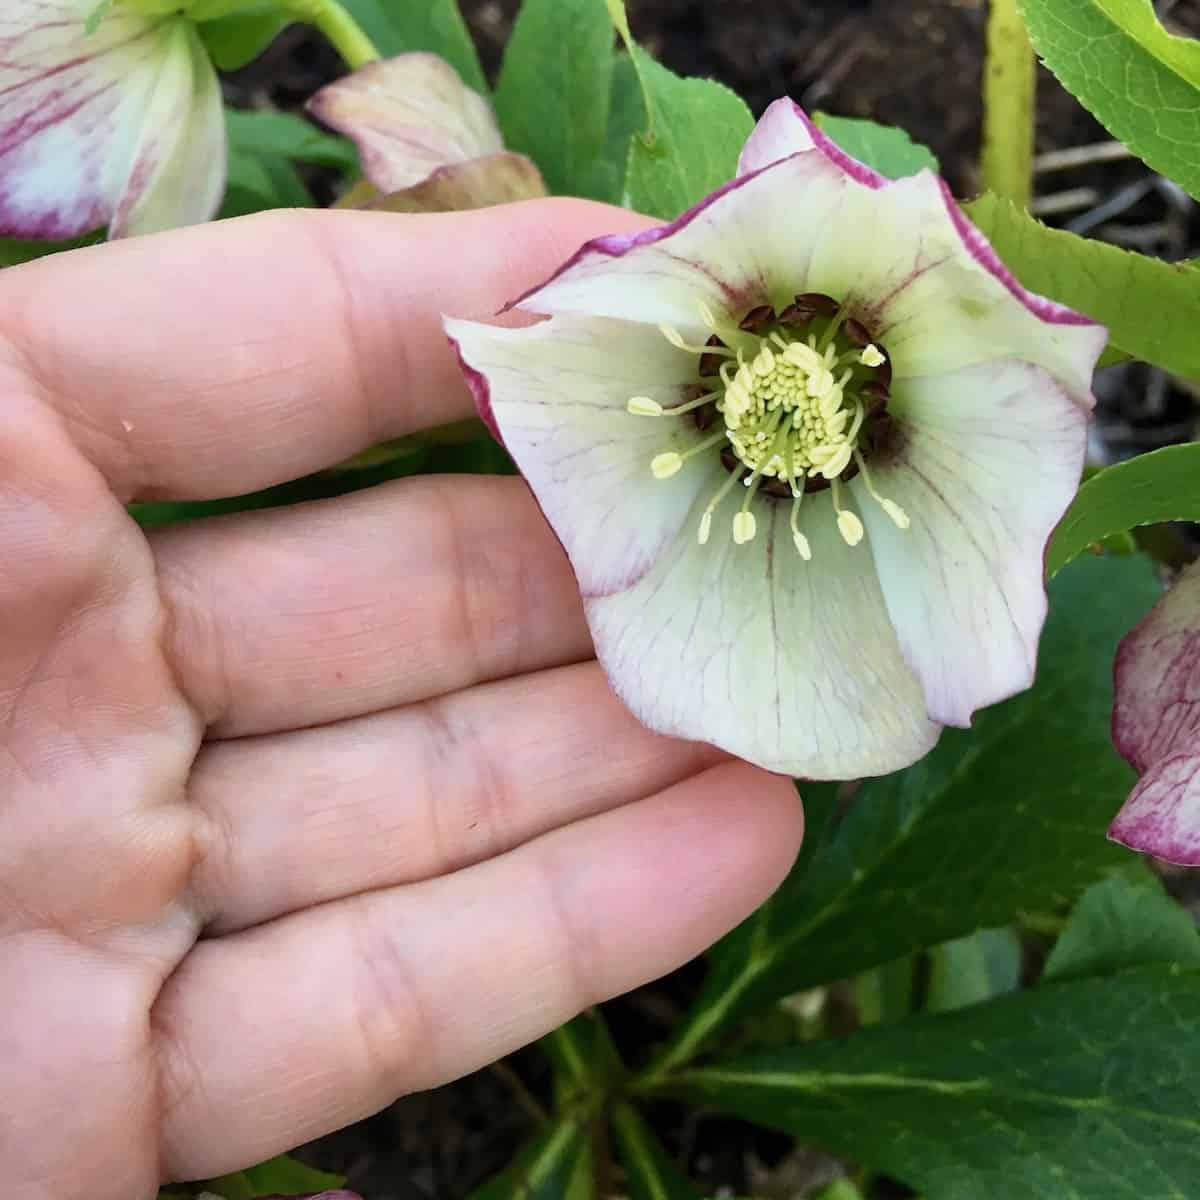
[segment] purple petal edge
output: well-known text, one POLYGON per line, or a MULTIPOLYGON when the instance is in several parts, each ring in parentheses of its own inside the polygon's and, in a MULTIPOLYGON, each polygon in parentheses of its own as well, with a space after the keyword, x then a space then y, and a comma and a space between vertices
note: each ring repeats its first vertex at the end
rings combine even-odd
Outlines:
POLYGON ((894 182, 848 154, 821 130, 795 101, 788 97, 788 101, 792 106, 797 117, 805 127, 817 150, 857 182, 873 190, 880 190, 894 182))
MULTIPOLYGON (((603 235, 585 242, 569 259, 547 278, 508 303, 499 312, 498 316, 523 306, 527 301, 573 268, 590 255, 597 254, 610 258, 622 257, 632 250, 657 243, 684 228, 716 202, 787 159, 782 159, 756 171, 734 178, 701 200, 670 222, 654 226, 634 234, 617 234, 603 235)), ((718 285, 728 292, 728 287, 718 280, 718 285)))
POLYGON ((991 274, 1036 317, 1049 324, 1105 328, 1097 322, 1064 306, 1026 290, 1003 263, 985 237, 970 221, 962 211, 945 181, 937 177, 948 215, 965 248, 978 264, 991 274))
POLYGON ((466 362, 459 343, 455 338, 447 334, 447 340, 454 354, 474 401, 479 418, 499 445, 506 448, 493 412, 490 396, 490 387, 484 375, 466 362))

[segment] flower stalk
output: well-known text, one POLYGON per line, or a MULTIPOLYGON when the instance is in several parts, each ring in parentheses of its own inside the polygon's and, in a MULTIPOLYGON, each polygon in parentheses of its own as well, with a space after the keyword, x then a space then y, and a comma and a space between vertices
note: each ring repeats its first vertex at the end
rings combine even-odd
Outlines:
POLYGON ((338 0, 290 0, 287 9, 295 18, 318 29, 334 47, 352 71, 380 59, 382 55, 351 15, 338 0))
POLYGON ((1025 208, 1029 206, 1032 196, 1036 85, 1036 61, 1016 0, 991 0, 988 25, 984 86, 984 119, 981 169, 985 188, 1025 208))

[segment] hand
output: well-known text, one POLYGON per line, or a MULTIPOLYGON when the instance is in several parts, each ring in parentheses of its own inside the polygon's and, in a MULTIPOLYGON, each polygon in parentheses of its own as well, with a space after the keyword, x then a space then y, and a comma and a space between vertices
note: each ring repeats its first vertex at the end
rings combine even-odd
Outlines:
POLYGON ((440 311, 483 317, 546 275, 585 237, 638 223, 633 215, 578 202, 550 201, 473 213, 409 218, 352 213, 276 214, 72 253, 4 272, 0 282, 0 1152, 6 1196, 18 1200, 141 1200, 163 1180, 207 1177, 243 1167, 492 1061, 597 1002, 645 982, 698 953, 766 898, 790 865, 802 828, 790 782, 640 728, 611 695, 595 662, 567 561, 519 479, 418 477, 332 501, 195 523, 146 537, 124 511, 129 500, 236 495, 323 468, 379 441, 472 414, 438 322, 440 311))

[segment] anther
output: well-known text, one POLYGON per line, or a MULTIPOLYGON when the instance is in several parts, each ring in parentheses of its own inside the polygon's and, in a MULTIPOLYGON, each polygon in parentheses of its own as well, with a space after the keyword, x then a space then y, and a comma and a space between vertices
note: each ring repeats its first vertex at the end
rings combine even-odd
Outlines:
POLYGON ((684 460, 682 456, 675 452, 666 452, 655 456, 651 463, 651 470, 654 477, 659 480, 664 480, 673 476, 682 468, 684 460))
POLYGON ((842 507, 839 481, 835 477, 831 482, 831 496, 836 515, 837 526, 840 534, 847 545, 853 547, 858 545, 861 541, 865 532, 861 521, 856 514, 842 507))
POLYGON ((658 417, 664 414, 663 406, 651 398, 643 396, 634 396, 627 402, 626 409, 631 415, 651 417, 658 417))
POLYGON ((864 483, 869 495, 882 507, 884 511, 900 530, 906 530, 910 527, 911 521, 905 510, 897 503, 881 495, 875 486, 863 456, 860 452, 856 451, 854 456, 864 483))
POLYGON ((697 346, 686 342, 678 330, 671 326, 664 324, 660 324, 659 329, 663 336, 672 346, 684 351, 702 356, 713 354, 724 356, 732 356, 734 352, 727 347, 719 346, 697 346))
POLYGON ((859 363, 870 368, 875 368, 880 366, 886 361, 885 357, 873 343, 867 345, 859 356, 859 363))
POLYGON ((734 515, 732 526, 734 544, 743 545, 755 539, 757 522, 754 514, 746 510, 741 510, 734 515))
POLYGON ((794 545, 801 558, 805 561, 811 561, 812 555, 811 547, 808 538, 798 529, 798 515, 804 493, 802 491, 797 494, 792 503, 789 523, 794 545))

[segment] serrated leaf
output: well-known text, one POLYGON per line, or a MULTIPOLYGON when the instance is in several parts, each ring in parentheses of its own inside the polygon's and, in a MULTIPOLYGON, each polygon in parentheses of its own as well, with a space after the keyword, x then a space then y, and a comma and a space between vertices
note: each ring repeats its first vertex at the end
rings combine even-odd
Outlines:
POLYGON ((274 156, 294 161, 334 168, 347 175, 357 173, 359 164, 356 150, 348 139, 324 132, 299 116, 281 112, 226 109, 225 115, 227 134, 232 152, 257 156, 274 156))
POLYGON ((355 19, 384 58, 411 51, 429 51, 439 55, 453 65, 468 86, 485 95, 488 90, 476 49, 471 39, 456 0, 341 0, 343 6, 355 19))
POLYGON ((626 1189, 630 1200, 701 1200, 701 1195, 672 1161, 653 1132, 630 1105, 617 1105, 613 1114, 612 1125, 620 1160, 626 1172, 626 1189))
POLYGON ((1170 962, 1200 965, 1200 935, 1191 917, 1166 893, 1160 881, 1140 862, 1087 890, 1074 909, 1045 966, 1043 979, 1059 981, 1115 972, 1134 966, 1170 962))
POLYGON ((1200 326, 1200 269, 1195 261, 1170 263, 1045 226, 1007 201, 989 194, 962 207, 989 240, 1000 257, 1026 288, 1055 300, 1107 326, 1110 336, 1110 347, 1125 356, 1145 361, 1181 376, 1200 378, 1200 340, 1194 333, 1200 326))
POLYGON ((628 205, 626 182, 632 139, 646 127, 646 113, 641 84, 635 67, 628 54, 622 52, 615 57, 612 75, 608 125, 604 146, 587 187, 586 194, 592 198, 615 204, 628 205))
POLYGON ((654 60, 632 41, 623 0, 606 0, 610 15, 628 50, 641 84, 647 124, 631 143, 625 187, 631 207, 647 214, 670 220, 734 178, 739 154, 755 122, 742 98, 723 85, 709 79, 681 78, 654 60))
POLYGON ((209 1181, 203 1187, 219 1195, 225 1200, 255 1200, 259 1197, 283 1195, 301 1195, 317 1193, 340 1187, 344 1181, 343 1177, 311 1168, 287 1155, 283 1155, 252 1168, 209 1181))
POLYGON ((1156 17, 1150 0, 1017 0, 1032 42, 1040 57, 1063 84, 1113 134, 1153 168, 1175 180, 1194 196, 1200 197, 1200 41, 1169 35, 1156 17))
POLYGON ((278 3, 265 3, 255 8, 200 23, 195 27, 215 65, 222 71, 233 71, 241 69, 260 55, 283 29, 293 22, 292 16, 280 13, 278 3))
POLYGON ((844 150, 853 157, 891 180, 916 174, 925 169, 940 171, 938 160, 929 148, 922 144, 914 142, 906 130, 863 119, 839 117, 818 111, 814 116, 817 125, 844 150))
POLYGON ((930 950, 930 975, 924 1008, 929 1012, 949 1011, 981 1002, 1018 989, 1022 964, 1022 949, 1019 937, 1011 927, 980 930, 969 936, 942 944, 930 950))
POLYGON ((1049 543, 1046 558, 1047 576, 1052 576, 1089 547, 1106 538, 1140 526, 1176 520, 1200 521, 1200 442, 1162 448, 1103 469, 1084 482, 1049 543))
POLYGON ((536 162, 551 194, 587 195, 604 145, 608 121, 613 64, 613 28, 602 0, 524 0, 506 48, 495 96, 496 113, 507 148, 526 154, 536 162))
POLYGON ((1106 841, 1103 831, 1131 787, 1132 773, 1110 744, 1111 665, 1117 642, 1155 602, 1160 590, 1145 558, 1083 559, 1054 581, 1035 688, 977 715, 972 730, 947 730, 933 753, 906 771, 866 783, 798 886, 787 883, 752 919, 718 946, 709 980, 663 1056, 646 1073, 652 1079, 678 1067, 741 1014, 797 991, 849 975, 976 930, 1008 923, 1022 910, 1068 901, 1129 855, 1106 841))
POLYGON ((472 1194, 470 1200, 596 1200, 593 1178, 591 1141, 576 1119, 565 1117, 553 1123, 525 1150, 509 1168, 472 1194))
POLYGON ((1200 968, 1160 965, 1109 976, 1052 984, 980 1005, 688 1073, 671 1086, 672 1094, 800 1137, 903 1180, 929 1200, 1028 1200, 1032 1197, 1097 1200, 1185 1200, 1200 1194, 1200 1084, 1192 1050, 1200 1036, 1200 968))

